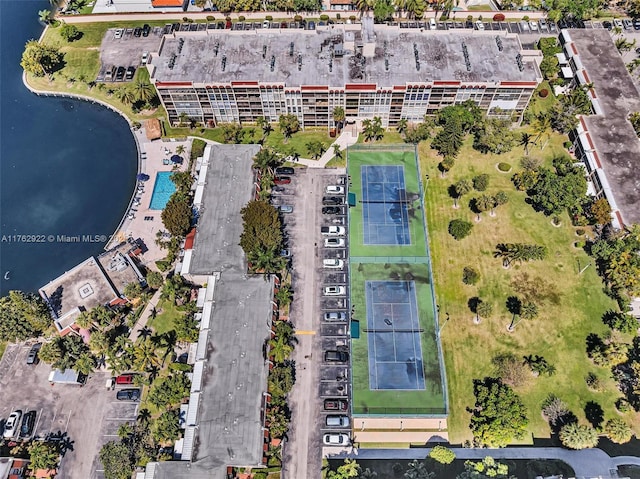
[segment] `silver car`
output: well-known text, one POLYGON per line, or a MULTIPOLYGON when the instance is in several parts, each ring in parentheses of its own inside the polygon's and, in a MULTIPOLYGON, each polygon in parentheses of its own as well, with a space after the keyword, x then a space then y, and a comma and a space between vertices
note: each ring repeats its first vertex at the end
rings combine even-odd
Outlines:
POLYGON ((20 421, 22 416, 22 410, 17 410, 12 412, 6 422, 4 428, 3 437, 7 439, 13 438, 16 434, 20 425, 20 421))

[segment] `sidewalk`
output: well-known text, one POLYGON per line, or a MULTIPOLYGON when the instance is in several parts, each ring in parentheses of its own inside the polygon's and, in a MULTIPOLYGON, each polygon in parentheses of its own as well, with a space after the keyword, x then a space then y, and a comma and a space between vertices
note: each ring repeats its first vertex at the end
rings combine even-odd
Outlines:
POLYGON ((129 335, 129 339, 133 342, 137 340, 139 336, 141 331, 146 327, 149 317, 151 316, 153 311, 157 306, 159 302, 162 290, 161 288, 157 291, 156 291, 152 297, 136 323, 132 329, 129 335))
POLYGON ((350 130, 345 128, 332 144, 327 149, 323 155, 317 160, 299 158, 296 163, 312 168, 325 168, 328 162, 335 157, 333 145, 338 144, 343 152, 347 147, 356 143, 358 139, 357 132, 355 136, 353 134, 350 130))
MULTIPOLYGON (((509 448, 489 449, 451 448, 457 459, 481 460, 488 455, 496 459, 556 459, 561 460, 570 465, 574 470, 576 477, 588 477, 592 478, 601 476, 608 478, 612 476, 611 471, 622 465, 635 465, 640 466, 640 458, 631 456, 610 457, 607 453, 600 449, 586 449, 578 451, 549 447, 507 447, 509 448)), ((354 449, 352 453, 340 453, 331 455, 331 448, 324 448, 324 452, 327 457, 333 459, 351 458, 356 459, 404 460, 423 459, 429 454, 431 448, 390 449, 354 449)))

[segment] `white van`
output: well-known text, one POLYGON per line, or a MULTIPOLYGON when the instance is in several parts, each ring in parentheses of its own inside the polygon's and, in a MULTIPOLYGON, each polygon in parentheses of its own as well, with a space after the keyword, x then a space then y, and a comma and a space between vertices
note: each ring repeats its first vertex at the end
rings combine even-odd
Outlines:
POLYGON ((435 19, 433 18, 431 18, 429 22, 429 26, 430 30, 436 30, 437 28, 437 23, 435 19))

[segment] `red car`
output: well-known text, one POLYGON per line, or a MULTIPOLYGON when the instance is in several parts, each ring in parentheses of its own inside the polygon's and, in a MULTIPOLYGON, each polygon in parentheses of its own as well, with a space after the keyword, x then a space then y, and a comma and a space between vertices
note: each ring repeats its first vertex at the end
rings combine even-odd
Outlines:
POLYGON ((324 399, 324 410, 329 411, 346 411, 348 407, 348 401, 343 399, 324 399))
POLYGON ((286 176, 281 176, 283 177, 275 177, 274 180, 275 185, 283 185, 290 184, 291 182, 291 178, 286 176))
POLYGON ((116 377, 115 381, 116 385, 129 385, 133 384, 135 376, 135 374, 133 373, 126 373, 116 377))

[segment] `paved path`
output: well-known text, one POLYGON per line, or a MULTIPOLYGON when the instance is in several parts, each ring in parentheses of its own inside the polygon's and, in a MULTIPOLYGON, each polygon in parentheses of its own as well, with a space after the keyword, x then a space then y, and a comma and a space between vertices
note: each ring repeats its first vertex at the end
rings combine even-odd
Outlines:
POLYGON ((140 331, 145 328, 149 318, 159 302, 162 291, 162 287, 159 290, 155 292, 144 310, 141 314, 138 320, 130 332, 129 338, 133 343, 138 339, 140 331))
MULTIPOLYGON (((589 449, 574 451, 561 448, 545 447, 511 447, 498 449, 484 449, 450 448, 455 452, 457 459, 482 459, 488 455, 496 459, 556 459, 564 461, 574 469, 576 477, 612 477, 611 471, 615 471, 619 465, 640 465, 640 458, 631 456, 610 457, 607 453, 600 449, 589 449)), ((334 458, 375 459, 390 460, 405 459, 403 460, 421 459, 425 458, 431 450, 430 448, 413 448, 409 449, 358 449, 351 453, 340 453, 330 456, 334 458)), ((325 453, 331 452, 329 448, 325 448, 325 453)))
POLYGON ((316 160, 301 158, 297 159, 297 163, 304 165, 310 168, 325 168, 328 162, 334 158, 334 149, 333 145, 338 144, 343 152, 347 147, 356 143, 358 139, 358 134, 350 129, 344 129, 340 135, 336 139, 327 149, 320 159, 316 160))

